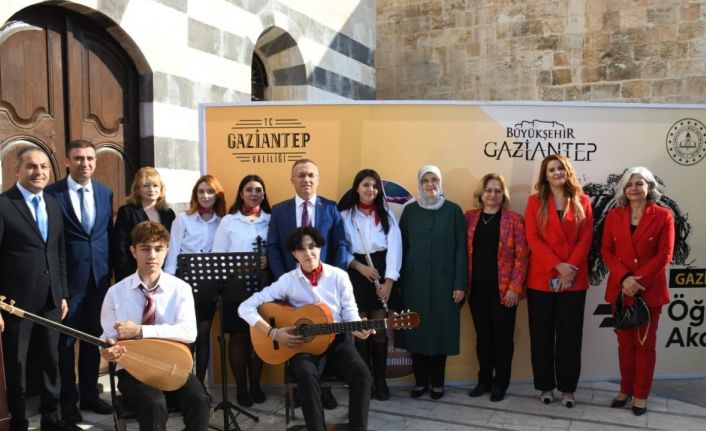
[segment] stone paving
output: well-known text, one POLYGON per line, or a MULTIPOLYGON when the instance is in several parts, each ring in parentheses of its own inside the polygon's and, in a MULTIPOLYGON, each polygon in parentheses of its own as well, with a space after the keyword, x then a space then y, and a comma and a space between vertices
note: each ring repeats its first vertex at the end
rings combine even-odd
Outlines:
MULTIPOLYGON (((369 424, 369 430, 402 430, 406 431, 439 430, 588 430, 592 431, 613 430, 654 430, 703 431, 706 427, 706 407, 656 395, 648 400, 648 412, 640 417, 635 417, 628 407, 621 409, 607 407, 619 388, 614 382, 582 382, 576 394, 577 405, 572 409, 565 408, 558 402, 548 405, 541 404, 531 384, 514 384, 510 386, 506 399, 497 403, 490 402, 488 397, 472 398, 467 396, 469 386, 452 386, 446 388, 446 395, 441 400, 432 401, 427 394, 418 400, 410 399, 408 387, 391 387, 392 397, 387 402, 371 401, 369 424)), ((260 417, 256 423, 242 415, 237 417, 239 427, 244 431, 285 430, 283 387, 272 386, 266 389, 268 400, 263 404, 250 407, 247 411, 260 417)), ((347 407, 347 393, 345 389, 334 389, 334 393, 339 402, 338 409, 326 413, 327 423, 346 423, 347 407)), ((84 412, 85 423, 80 425, 86 430, 113 430, 112 418, 84 412)), ((181 421, 173 415, 168 425, 168 430, 177 431, 183 428, 181 421)), ((211 423, 216 426, 223 426, 223 418, 220 411, 213 415, 211 423)), ((297 410, 297 421, 290 425, 303 425, 301 411, 297 410)), ((34 416, 30 425, 38 429, 39 417, 34 416)), ((681 382, 679 387, 689 391, 689 383, 681 382)), ((691 385, 703 385, 705 380, 694 380, 691 385)), ((137 425, 129 425, 127 430, 137 430, 137 425)))

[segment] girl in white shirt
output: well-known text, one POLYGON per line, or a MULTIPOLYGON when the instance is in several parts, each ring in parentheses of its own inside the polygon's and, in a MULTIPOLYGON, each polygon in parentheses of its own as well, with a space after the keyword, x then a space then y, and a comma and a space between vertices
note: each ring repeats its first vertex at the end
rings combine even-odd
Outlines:
MULTIPOLYGON (((357 305, 361 318, 378 319, 386 317, 386 305, 394 309, 399 302, 399 294, 392 284, 398 279, 402 260, 402 246, 400 230, 394 215, 386 205, 382 182, 378 173, 370 169, 363 169, 355 176, 351 189, 344 195, 339 204, 349 251, 348 262, 348 271, 353 287, 357 305), (367 266, 366 258, 366 250, 370 254, 374 267, 367 266)), ((385 331, 379 331, 366 340, 356 339, 356 345, 365 362, 371 366, 374 382, 374 395, 379 400, 388 400, 390 395, 385 378, 388 342, 385 331)))
MULTIPOLYGON (((192 190, 189 209, 178 216, 173 223, 171 229, 169 248, 164 267, 164 271, 171 274, 177 273, 177 258, 180 253, 206 253, 211 252, 215 233, 221 219, 225 214, 225 200, 223 188, 218 180, 210 175, 204 175, 198 179, 192 190)), ((198 331, 194 345, 196 364, 196 375, 203 383, 209 360, 211 324, 215 313, 216 306, 215 302, 195 302, 195 308, 198 331)))
MULTIPOLYGON (((262 254, 260 263, 263 270, 267 268, 266 250, 264 243, 267 237, 271 209, 266 195, 265 182, 258 175, 247 175, 240 182, 235 202, 221 222, 216 232, 213 248, 213 252, 249 252, 258 251, 262 254)), ((228 348, 231 368, 236 381, 238 404, 247 407, 252 406, 253 402, 262 403, 266 398, 260 387, 260 379, 263 363, 253 350, 248 324, 236 314, 239 303, 226 302, 223 319, 225 331, 230 334, 228 348)))

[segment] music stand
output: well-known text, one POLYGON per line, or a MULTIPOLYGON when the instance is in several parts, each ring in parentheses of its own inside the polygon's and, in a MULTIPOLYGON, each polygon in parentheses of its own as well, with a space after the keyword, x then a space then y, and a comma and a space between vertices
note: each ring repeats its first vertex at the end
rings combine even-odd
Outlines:
POLYGON ((214 408, 214 412, 223 409, 223 430, 212 425, 208 427, 222 431, 230 431, 229 420, 233 423, 234 430, 241 430, 236 421, 237 414, 242 414, 257 422, 260 418, 231 403, 228 399, 227 384, 227 367, 224 336, 224 301, 242 302, 255 292, 262 289, 262 283, 260 267, 260 253, 186 253, 178 255, 178 264, 177 275, 191 286, 196 302, 208 302, 217 301, 220 315, 220 330, 219 339, 221 367, 222 401, 214 408), (234 409, 237 413, 233 414, 234 409))

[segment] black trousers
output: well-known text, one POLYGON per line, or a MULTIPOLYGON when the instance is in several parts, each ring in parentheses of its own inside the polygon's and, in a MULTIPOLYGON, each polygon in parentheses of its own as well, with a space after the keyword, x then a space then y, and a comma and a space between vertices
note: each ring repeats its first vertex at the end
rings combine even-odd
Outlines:
MULTIPOLYGON (((99 395, 97 386, 100 355, 98 347, 85 342, 79 342, 78 378, 79 386, 77 391, 76 385, 75 360, 75 353, 74 346, 77 338, 62 333, 59 337, 59 363, 61 382, 60 400, 62 405, 75 405, 79 400, 79 394, 82 403, 91 403, 96 401, 99 395)), ((69 312, 63 323, 70 327, 97 337, 101 335, 100 313, 104 296, 98 293, 92 274, 88 276, 90 281, 85 291, 73 296, 69 300, 69 312)))
MULTIPOLYGON (((43 419, 51 421, 58 421, 59 383, 59 375, 57 351, 59 332, 35 323, 27 319, 22 319, 12 315, 4 314, 5 329, 2 335, 3 353, 5 368, 8 407, 11 415, 10 428, 14 431, 25 431, 28 426, 25 403, 27 365, 28 361, 28 352, 31 342, 33 351, 37 352, 39 357, 38 362, 40 375, 40 405, 39 410, 43 419)), ((55 307, 49 298, 44 308, 35 314, 56 322, 60 322, 60 309, 55 307)))
POLYGON ((469 305, 476 332, 476 351, 479 364, 478 383, 490 387, 495 387, 506 390, 510 383, 512 360, 514 349, 514 335, 517 307, 506 307, 500 303, 498 293, 494 296, 472 296, 469 301, 469 305))
POLYGON ((411 354, 413 370, 417 387, 427 387, 431 385, 432 388, 443 388, 445 379, 445 368, 447 356, 443 354, 431 355, 414 354, 411 354))
POLYGON ((580 375, 582 338, 586 290, 560 293, 553 293, 528 289, 528 308, 531 349, 531 358, 535 389, 542 391, 547 391, 556 388, 560 391, 571 393, 575 392, 580 375))
POLYGON ((162 431, 166 429, 168 414, 167 404, 178 406, 182 415, 186 431, 204 431, 208 429, 210 413, 210 399, 206 393, 202 383, 194 375, 190 375, 185 385, 176 391, 164 392, 152 386, 147 385, 137 380, 125 370, 120 370, 116 373, 119 379, 118 387, 128 408, 134 411, 137 417, 140 431, 162 431))
POLYGON ((338 335, 334 342, 324 354, 319 356, 304 353, 295 355, 290 361, 291 369, 295 376, 300 393, 300 399, 307 430, 312 431, 325 431, 324 413, 321 398, 320 376, 325 368, 332 370, 342 377, 349 387, 349 410, 348 417, 350 430, 363 430, 367 429, 371 382, 371 375, 369 369, 357 351, 350 336, 338 335))

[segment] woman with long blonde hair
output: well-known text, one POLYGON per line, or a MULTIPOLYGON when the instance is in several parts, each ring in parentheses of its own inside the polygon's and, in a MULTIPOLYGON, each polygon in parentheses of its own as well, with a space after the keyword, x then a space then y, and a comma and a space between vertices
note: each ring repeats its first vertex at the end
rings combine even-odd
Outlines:
POLYGON ((541 392, 540 398, 546 405, 553 401, 553 389, 557 388, 562 394, 561 403, 569 409, 575 405, 574 395, 580 374, 583 319, 586 291, 589 287, 588 274, 588 256, 592 240, 593 228, 593 217, 589 197, 583 193, 573 168, 566 157, 556 154, 543 159, 535 188, 537 192, 529 197, 525 213, 525 227, 530 256, 527 278, 527 293, 532 364, 535 388, 541 392))
POLYGON ((157 170, 152 167, 143 167, 137 171, 132 181, 130 195, 126 197, 126 204, 119 208, 114 228, 113 245, 113 259, 116 282, 121 280, 135 272, 137 267, 135 260, 130 251, 131 240, 130 235, 132 228, 140 222, 151 220, 160 223, 169 230, 175 218, 173 210, 168 207, 166 200, 165 186, 157 170))

